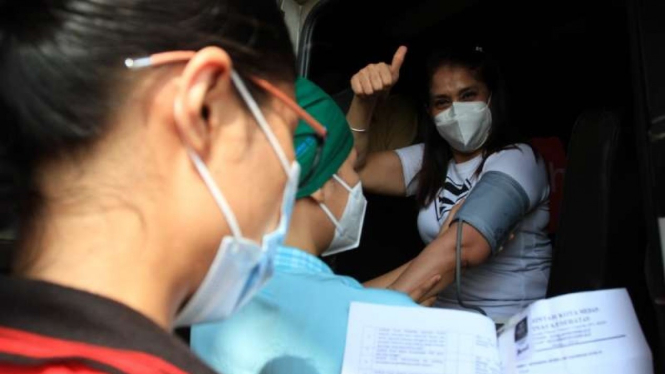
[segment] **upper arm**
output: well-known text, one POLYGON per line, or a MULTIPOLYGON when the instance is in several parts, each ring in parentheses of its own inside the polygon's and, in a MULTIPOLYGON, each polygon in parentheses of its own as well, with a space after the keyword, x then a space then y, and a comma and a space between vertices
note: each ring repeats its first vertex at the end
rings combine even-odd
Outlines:
POLYGON ((367 157, 364 167, 358 171, 361 180, 363 185, 363 189, 369 192, 386 195, 404 196, 406 190, 400 160, 395 151, 384 151, 370 154, 367 157))
MULTIPOLYGON (((439 292, 453 282, 456 260, 457 228, 459 223, 454 223, 449 230, 431 242, 411 263, 398 279, 393 283, 392 288, 406 293, 410 293, 433 276, 439 274, 442 278, 438 285, 431 290, 426 296, 432 296, 439 292)), ((478 266, 487 260, 491 254, 490 245, 483 235, 471 225, 464 222, 462 232, 462 252, 461 261, 463 266, 478 266)))
POLYGON ((394 151, 386 151, 369 154, 363 166, 358 172, 364 187, 367 191, 380 194, 400 196, 409 195, 414 193, 414 182, 416 176, 420 170, 422 162, 423 145, 419 144, 394 151))

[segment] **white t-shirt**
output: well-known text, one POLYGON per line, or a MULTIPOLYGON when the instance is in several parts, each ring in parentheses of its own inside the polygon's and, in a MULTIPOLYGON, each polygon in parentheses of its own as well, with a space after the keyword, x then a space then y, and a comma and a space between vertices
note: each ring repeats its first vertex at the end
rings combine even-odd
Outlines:
MULTIPOLYGON (((420 210, 418 218, 418 229, 424 242, 429 243, 437 236, 451 209, 457 202, 466 197, 485 173, 492 171, 502 172, 513 179, 523 188, 529 199, 529 212, 515 228, 515 238, 505 244, 504 249, 481 265, 464 271, 462 281, 462 295, 465 303, 482 307, 494 320, 500 323, 532 302, 545 297, 551 260, 551 244, 546 232, 549 221, 549 184, 544 161, 536 156, 528 145, 518 144, 514 147, 488 156, 481 172, 476 172, 482 161, 481 156, 460 164, 450 161, 444 186, 439 191, 435 199, 426 207, 420 210)), ((418 187, 418 177, 422 164, 424 145, 419 144, 396 150, 401 161, 408 195, 414 195, 418 187)), ((459 308, 454 283, 440 294, 436 305, 442 307, 459 308)))

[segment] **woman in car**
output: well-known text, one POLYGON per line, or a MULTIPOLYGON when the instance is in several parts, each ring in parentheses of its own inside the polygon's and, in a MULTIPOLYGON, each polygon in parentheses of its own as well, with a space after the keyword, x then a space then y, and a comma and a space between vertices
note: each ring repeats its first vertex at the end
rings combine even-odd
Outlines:
POLYGON ((0 100, 3 114, 0 172, 0 200, 3 214, 19 215, 19 235, 12 276, 0 279, 0 373, 214 373, 169 333, 174 327, 224 319, 253 295, 271 273, 274 252, 284 237, 300 170, 294 162, 292 139, 300 110, 294 102, 294 55, 280 11, 273 0, 105 1, 67 0, 59 1, 4 1, 0 3, 0 100))
POLYGON ((368 124, 378 97, 386 94, 399 78, 399 72, 407 51, 405 47, 400 47, 390 65, 383 63, 369 65, 353 76, 351 83, 355 96, 347 116, 355 137, 358 156, 355 166, 367 191, 381 194, 414 196, 421 208, 417 224, 422 238, 428 245, 415 259, 392 272, 366 284, 375 287, 389 287, 407 292, 424 279, 438 273, 443 277, 435 291, 440 291, 435 307, 462 308, 461 304, 486 313, 498 323, 502 323, 513 314, 530 303, 545 296, 551 259, 551 245, 546 232, 549 219, 549 186, 544 162, 528 145, 516 142, 510 135, 510 124, 506 117, 506 102, 498 67, 489 56, 480 49, 466 48, 444 50, 433 53, 427 65, 428 88, 425 105, 432 121, 423 134, 424 143, 393 151, 368 154, 366 150, 368 124), (466 268, 461 278, 461 292, 451 286, 455 273, 458 237, 460 238, 461 264, 466 268))

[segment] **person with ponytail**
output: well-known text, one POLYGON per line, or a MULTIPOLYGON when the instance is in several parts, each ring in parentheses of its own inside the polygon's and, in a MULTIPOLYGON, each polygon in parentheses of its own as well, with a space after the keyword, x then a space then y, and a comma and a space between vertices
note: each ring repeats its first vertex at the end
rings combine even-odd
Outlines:
POLYGON ((276 249, 284 239, 297 188, 300 167, 294 162, 293 133, 299 118, 305 117, 316 133, 325 138, 325 130, 294 103, 295 62, 289 37, 277 4, 272 0, 21 0, 0 1, 0 104, 2 128, 0 143, 0 205, 4 225, 11 224, 18 229, 10 276, 0 278, 0 373, 214 373, 170 333, 175 327, 224 320, 249 301, 271 276, 276 249))

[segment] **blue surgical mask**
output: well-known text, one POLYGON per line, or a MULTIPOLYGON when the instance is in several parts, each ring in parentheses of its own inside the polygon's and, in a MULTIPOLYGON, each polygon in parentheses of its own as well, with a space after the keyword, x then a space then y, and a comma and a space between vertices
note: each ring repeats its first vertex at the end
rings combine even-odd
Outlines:
POLYGON ((211 175, 206 165, 195 152, 189 150, 189 156, 220 209, 231 230, 231 235, 223 238, 215 257, 200 287, 176 316, 175 326, 188 326, 194 324, 222 320, 228 317, 250 300, 272 275, 274 267, 274 259, 278 247, 283 244, 287 231, 294 204, 300 170, 299 166, 295 161, 289 164, 284 152, 254 99, 239 76, 233 71, 232 81, 257 122, 267 137, 288 177, 282 200, 280 221, 274 231, 263 236, 261 244, 243 237, 235 215, 211 175))

